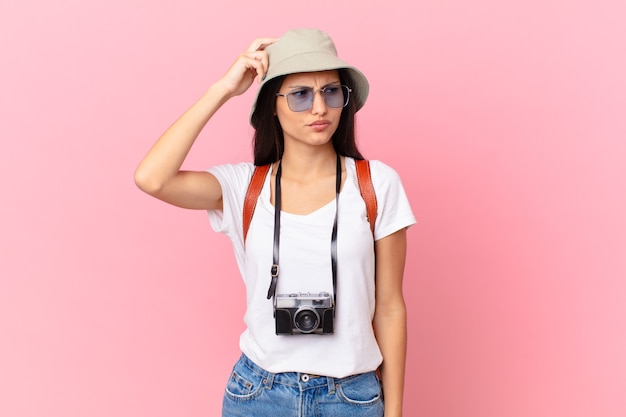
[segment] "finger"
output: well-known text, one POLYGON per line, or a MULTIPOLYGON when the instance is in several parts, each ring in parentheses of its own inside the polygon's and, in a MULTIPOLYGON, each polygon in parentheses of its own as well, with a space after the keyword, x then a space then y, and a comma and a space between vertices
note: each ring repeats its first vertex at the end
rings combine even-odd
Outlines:
POLYGON ((263 69, 263 73, 259 78, 259 82, 261 82, 265 80, 267 73, 269 69, 269 55, 265 52, 261 55, 260 60, 263 69))
POLYGON ((263 78, 267 70, 267 54, 263 57, 262 55, 255 53, 252 53, 243 55, 244 61, 244 65, 247 70, 251 70, 255 72, 258 76, 260 81, 263 78))
POLYGON ((256 64, 260 64, 255 66, 256 70, 257 68, 257 73, 259 77, 259 81, 263 81, 264 77, 267 72, 269 65, 269 58, 267 52, 263 51, 258 51, 245 54, 246 58, 254 60, 256 64))
POLYGON ((275 42, 279 38, 267 37, 265 38, 259 38, 254 40, 250 45, 247 50, 247 52, 263 51, 265 48, 275 42))

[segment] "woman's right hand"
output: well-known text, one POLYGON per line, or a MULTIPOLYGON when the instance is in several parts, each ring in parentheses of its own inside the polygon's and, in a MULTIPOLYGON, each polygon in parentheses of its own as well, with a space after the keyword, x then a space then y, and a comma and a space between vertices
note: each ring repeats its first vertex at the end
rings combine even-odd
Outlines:
POLYGON ((260 83, 264 78, 269 66, 268 55, 265 48, 275 42, 279 38, 258 38, 252 42, 246 51, 241 53, 226 73, 216 84, 220 86, 225 91, 228 96, 232 97, 243 94, 250 87, 256 76, 260 83))
POLYGON ((210 87, 206 93, 177 120, 173 123, 152 147, 135 172, 135 181, 139 188, 149 194, 166 202, 182 207, 196 209, 220 209, 222 205, 222 192, 220 184, 212 174, 204 171, 181 171, 181 167, 192 146, 202 129, 220 107, 230 98, 243 93, 249 88, 257 76, 261 82, 265 75, 269 65, 266 47, 276 41, 276 38, 259 38, 253 42, 247 50, 239 56, 223 77, 210 87))

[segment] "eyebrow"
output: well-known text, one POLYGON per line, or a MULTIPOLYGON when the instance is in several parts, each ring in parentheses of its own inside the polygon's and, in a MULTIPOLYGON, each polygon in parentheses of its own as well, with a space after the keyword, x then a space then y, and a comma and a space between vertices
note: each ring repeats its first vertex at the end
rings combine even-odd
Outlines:
MULTIPOLYGON (((290 88, 288 89, 303 88, 309 88, 313 89, 313 87, 306 85, 291 85, 286 87, 290 88)), ((324 88, 333 85, 340 85, 341 81, 339 80, 335 81, 333 81, 329 82, 321 87, 319 88, 324 88)))

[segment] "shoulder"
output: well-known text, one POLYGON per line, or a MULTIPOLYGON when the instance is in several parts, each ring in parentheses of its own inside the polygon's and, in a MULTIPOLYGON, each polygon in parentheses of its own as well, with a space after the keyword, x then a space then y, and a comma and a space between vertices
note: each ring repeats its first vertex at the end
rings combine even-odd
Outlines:
POLYGON ((255 167, 251 162, 240 162, 242 163, 230 164, 224 164, 211 167, 208 171, 216 177, 224 188, 224 185, 239 186, 249 183, 251 177, 255 167))
POLYGON ((399 174, 396 170, 384 162, 376 160, 371 160, 370 165, 371 175, 378 205, 378 215, 376 223, 375 240, 379 240, 415 223, 415 218, 412 212, 408 197, 399 174))
POLYGON ((216 165, 207 170, 212 173, 224 174, 233 175, 251 175, 255 167, 251 162, 240 162, 240 163, 216 165))
MULTIPOLYGON (((388 186, 388 185, 401 182, 400 177, 396 170, 389 165, 379 160, 369 160, 370 171, 371 173, 372 182, 375 187, 376 188, 388 186)), ((351 162, 349 164, 351 169, 356 169, 354 160, 350 158, 351 162)))
POLYGON ((214 176, 220 184, 222 191, 222 197, 226 200, 237 200, 242 199, 250 183, 255 167, 251 162, 241 162, 241 163, 217 165, 210 168, 208 172, 214 176))
POLYGON ((389 165, 379 160, 369 160, 371 172, 374 176, 374 173, 382 177, 399 177, 397 171, 389 165))

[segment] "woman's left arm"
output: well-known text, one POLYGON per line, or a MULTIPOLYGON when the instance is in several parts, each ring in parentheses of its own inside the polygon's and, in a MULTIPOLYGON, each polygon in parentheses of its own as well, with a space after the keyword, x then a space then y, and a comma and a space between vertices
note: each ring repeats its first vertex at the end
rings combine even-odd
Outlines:
POLYGON ((407 342, 407 317, 402 288, 402 283, 405 264, 407 243, 406 238, 406 227, 375 242, 376 258, 376 304, 373 324, 378 344, 383 356, 383 362, 381 366, 381 372, 385 406, 385 417, 402 417, 402 410, 407 342))

